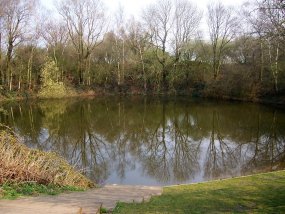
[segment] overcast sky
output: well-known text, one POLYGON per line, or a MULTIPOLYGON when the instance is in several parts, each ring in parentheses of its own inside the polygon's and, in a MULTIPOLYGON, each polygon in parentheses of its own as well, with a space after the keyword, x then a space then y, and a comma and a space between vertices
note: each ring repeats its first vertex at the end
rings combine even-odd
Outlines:
MULTIPOLYGON (((142 10, 148 5, 155 2, 155 0, 102 0, 106 7, 108 14, 111 14, 110 15, 112 19, 112 14, 119 10, 118 9, 120 4, 123 8, 126 15, 125 17, 124 17, 126 21, 129 17, 129 16, 133 15, 137 18, 140 19, 142 10)), ((203 37, 207 39, 208 37, 208 28, 206 22, 205 16, 207 8, 207 5, 212 2, 217 2, 217 0, 197 0, 199 1, 192 0, 188 0, 191 2, 195 5, 196 4, 203 12, 204 10, 204 16, 201 23, 200 28, 202 32, 203 37)), ((239 6, 243 4, 243 3, 248 0, 223 0, 219 1, 221 2, 225 5, 230 6, 239 6)), ((44 7, 51 10, 55 10, 54 3, 52 2, 58 2, 61 0, 41 0, 42 3, 44 7)))
MULTIPOLYGON (((117 7, 121 4, 127 14, 132 15, 136 15, 134 16, 140 15, 142 9, 146 7, 146 5, 153 3, 156 0, 103 0, 104 4, 109 8, 110 12, 115 12, 117 7)), ((216 2, 213 0, 200 0, 196 1, 192 0, 191 2, 192 2, 205 11, 208 3, 211 2, 216 2)), ((221 0, 222 3, 226 5, 237 6, 242 4, 246 0, 221 0)), ((41 0, 44 6, 45 6, 50 9, 52 9, 53 1, 55 0, 41 0)))

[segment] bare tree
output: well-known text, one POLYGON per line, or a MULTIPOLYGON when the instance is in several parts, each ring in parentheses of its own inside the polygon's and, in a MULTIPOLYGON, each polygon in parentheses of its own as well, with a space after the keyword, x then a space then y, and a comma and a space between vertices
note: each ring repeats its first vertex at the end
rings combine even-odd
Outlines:
POLYGON ((246 17, 247 22, 250 23, 250 34, 257 36, 260 44, 260 76, 259 80, 262 81, 263 79, 263 74, 265 69, 265 65, 269 65, 268 69, 271 73, 274 81, 274 88, 275 92, 278 92, 278 87, 280 68, 279 64, 282 46, 284 44, 285 34, 285 26, 284 22, 285 16, 285 4, 278 0, 260 0, 252 4, 248 3, 246 5, 247 9, 243 10, 246 17), (249 4, 252 7, 248 7, 249 4))
POLYGON ((173 35, 173 41, 175 57, 175 62, 179 61, 181 54, 186 47, 186 46, 196 34, 200 24, 202 16, 202 13, 198 10, 196 6, 192 5, 189 1, 185 0, 175 0, 175 5, 174 3, 175 9, 174 14, 173 35))
POLYGON ((167 51, 167 45, 169 41, 171 34, 171 30, 173 26, 173 12, 174 8, 173 4, 171 0, 158 0, 157 2, 149 6, 144 12, 143 16, 145 23, 147 26, 153 43, 156 48, 156 56, 158 60, 162 67, 162 88, 163 92, 166 92, 168 88, 167 83, 167 70, 166 66, 168 54, 167 51))
POLYGON ((83 85, 85 80, 84 75, 89 74, 90 70, 90 56, 98 44, 100 39, 103 35, 106 29, 106 20, 102 3, 100 0, 64 0, 57 6, 58 10, 64 21, 68 30, 69 37, 76 51, 78 58, 78 65, 79 83, 83 85))
MULTIPOLYGON (((42 37, 45 41, 48 47, 50 47, 54 49, 59 46, 64 46, 64 48, 67 44, 68 39, 68 35, 66 27, 64 24, 59 22, 57 23, 53 21, 49 21, 44 24, 43 23, 43 27, 41 31, 41 35, 42 37)), ((56 57, 54 55, 55 61, 57 61, 56 57)), ((52 51, 55 52, 55 50, 52 51)))
POLYGON ((3 79, 6 84, 9 85, 9 89, 12 90, 13 72, 11 65, 12 57, 14 48, 22 42, 24 41, 25 34, 27 33, 27 27, 35 5, 35 0, 23 0, 5 1, 3 0, 3 25, 5 37, 7 43, 6 62, 5 68, 6 74, 4 74, 3 79))
POLYGON ((212 3, 208 5, 207 23, 208 25, 212 49, 212 63, 214 78, 215 79, 218 77, 223 60, 224 54, 227 47, 230 42, 234 39, 236 31, 237 25, 237 19, 234 17, 233 12, 230 8, 227 8, 219 2, 220 3, 212 3))
POLYGON ((2 34, 3 26, 4 10, 3 12, 4 5, 4 1, 2 0, 0 0, 0 85, 2 85, 2 79, 3 75, 2 66, 2 34))
POLYGON ((142 73, 144 85, 144 90, 146 94, 147 91, 147 79, 145 65, 144 52, 148 49, 149 45, 148 43, 149 37, 146 30, 144 29, 143 28, 140 22, 138 22, 133 19, 129 27, 129 37, 131 44, 132 47, 136 49, 139 55, 140 63, 141 63, 142 73))
POLYGON ((284 40, 285 38, 285 21, 284 23, 285 17, 285 2, 281 0, 261 0, 257 3, 259 4, 259 8, 263 14, 265 14, 269 20, 269 21, 271 25, 274 29, 274 32, 272 33, 278 34, 279 37, 283 37, 284 40))
POLYGON ((260 68, 259 73, 259 81, 262 82, 263 80, 264 71, 265 63, 265 40, 264 25, 265 19, 260 10, 256 10, 256 8, 255 2, 254 4, 248 2, 243 5, 243 9, 242 11, 244 19, 245 17, 245 22, 248 26, 248 32, 245 32, 245 33, 258 39, 259 47, 260 68))
POLYGON ((202 17, 202 13, 198 10, 196 6, 192 5, 189 1, 185 0, 158 0, 154 4, 149 6, 144 12, 143 17, 149 32, 152 42, 156 48, 156 55, 158 60, 162 67, 162 82, 163 92, 167 91, 168 88, 166 79, 168 74, 167 69, 167 60, 172 52, 175 56, 175 63, 178 62, 181 57, 182 52, 186 49, 187 45, 194 36, 197 31, 202 17))
POLYGON ((60 72, 57 76, 57 81, 63 81, 63 69, 61 63, 58 61, 63 61, 65 50, 68 44, 68 32, 66 27, 65 24, 59 21, 59 22, 48 20, 46 23, 42 24, 41 32, 41 36, 44 40, 49 51, 50 52, 52 53, 54 61, 56 62, 56 66, 60 68, 60 72))
POLYGON ((114 28, 115 40, 114 51, 116 56, 117 66, 117 83, 119 87, 124 83, 125 69, 125 26, 124 7, 123 9, 122 5, 119 5, 118 11, 116 12, 115 19, 115 30, 114 28))
POLYGON ((264 24, 264 28, 268 49, 270 68, 274 81, 274 88, 276 93, 278 92, 279 66, 279 60, 280 54, 281 44, 284 44, 285 36, 285 2, 278 0, 263 0, 258 2, 258 8, 260 12, 265 18, 264 24))

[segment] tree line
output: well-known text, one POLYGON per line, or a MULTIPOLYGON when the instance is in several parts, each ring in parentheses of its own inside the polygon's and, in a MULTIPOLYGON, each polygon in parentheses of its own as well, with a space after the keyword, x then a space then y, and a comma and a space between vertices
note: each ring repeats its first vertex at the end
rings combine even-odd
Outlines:
POLYGON ((237 8, 228 7, 219 2, 209 3, 205 11, 199 10, 197 6, 188 0, 157 0, 143 9, 139 18, 129 17, 121 6, 115 14, 109 14, 101 0, 62 0, 57 3, 55 11, 45 11, 37 0, 0 0, 0 75, 1 93, 12 92, 37 92, 43 87, 46 74, 54 82, 76 88, 89 89, 105 92, 148 93, 183 93, 201 96, 211 96, 245 98, 252 99, 279 94, 284 94, 285 86, 284 42, 285 36, 285 2, 277 0, 264 0, 250 1, 237 8), (49 65, 51 61, 54 65, 47 74, 49 65), (205 20, 207 27, 202 27, 205 20))

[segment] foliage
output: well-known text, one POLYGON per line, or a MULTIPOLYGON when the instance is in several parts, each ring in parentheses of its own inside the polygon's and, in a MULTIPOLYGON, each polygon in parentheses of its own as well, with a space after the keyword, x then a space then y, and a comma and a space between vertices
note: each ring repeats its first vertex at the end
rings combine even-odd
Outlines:
POLYGON ((53 60, 47 60, 47 61, 44 65, 41 71, 42 81, 42 83, 43 87, 47 86, 51 86, 55 84, 56 83, 60 83, 58 82, 58 78, 57 76, 59 72, 59 69, 56 64, 53 60))
POLYGON ((212 212, 217 213, 235 213, 239 212, 248 213, 283 213, 285 210, 284 204, 285 196, 285 171, 278 171, 280 172, 275 172, 237 178, 187 185, 165 187, 162 195, 154 197, 149 202, 140 204, 136 203, 129 204, 125 203, 118 203, 114 213, 125 213, 123 214, 133 213, 208 213, 212 212))
POLYGON ((0 133, 0 184, 10 183, 33 182, 46 185, 51 184, 61 186, 73 186, 83 188, 93 187, 93 183, 78 172, 63 159, 56 154, 51 152, 44 152, 37 150, 30 149, 20 143, 18 139, 14 135, 8 131, 2 130, 0 133))
POLYGON ((39 98, 61 98, 67 96, 72 96, 76 94, 75 91, 68 87, 64 85, 64 83, 59 81, 58 79, 59 69, 56 64, 53 60, 47 60, 47 61, 44 65, 41 71, 42 81, 42 86, 38 94, 39 98))

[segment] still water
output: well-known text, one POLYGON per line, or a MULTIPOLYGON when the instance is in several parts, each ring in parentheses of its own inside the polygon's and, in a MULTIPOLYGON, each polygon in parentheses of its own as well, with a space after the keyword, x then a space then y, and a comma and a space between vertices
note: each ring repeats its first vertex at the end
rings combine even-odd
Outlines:
POLYGON ((276 170, 285 168, 285 111, 271 107, 249 103, 227 102, 187 98, 143 98, 135 97, 129 98, 107 97, 108 98, 52 100, 1 104, 0 113, 0 122, 12 127, 26 146, 47 151, 55 151, 97 183, 106 184, 166 185, 188 183, 250 174, 259 172, 276 170))

